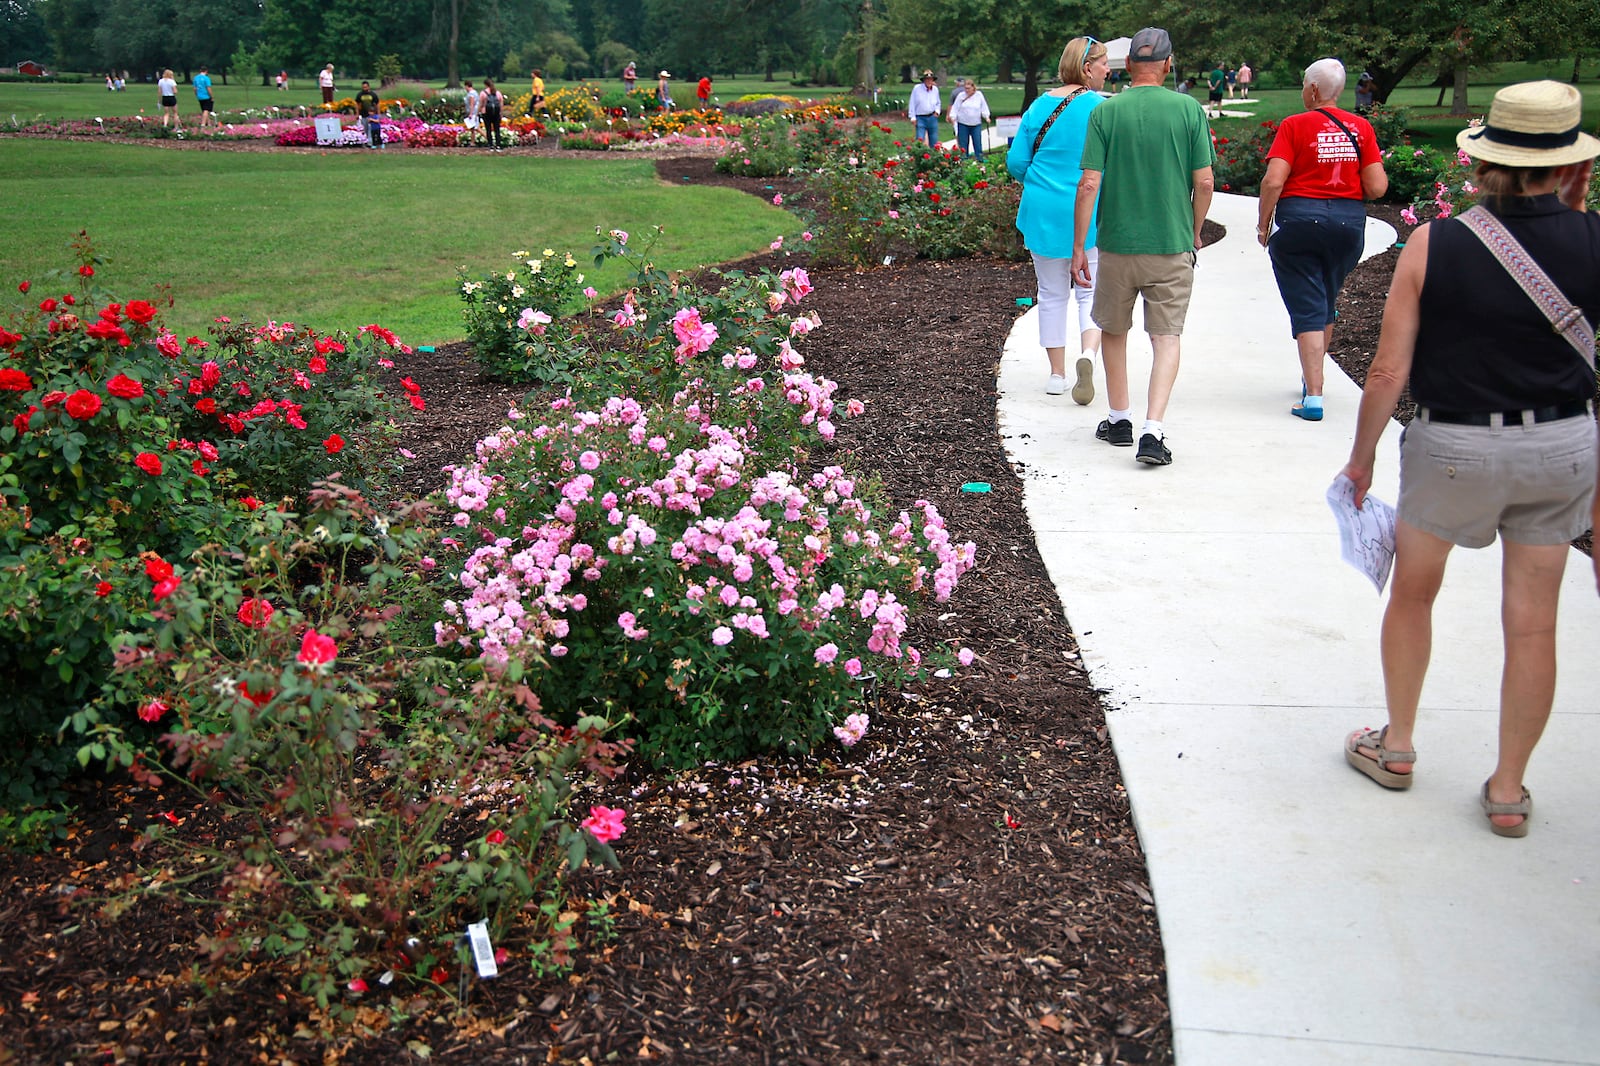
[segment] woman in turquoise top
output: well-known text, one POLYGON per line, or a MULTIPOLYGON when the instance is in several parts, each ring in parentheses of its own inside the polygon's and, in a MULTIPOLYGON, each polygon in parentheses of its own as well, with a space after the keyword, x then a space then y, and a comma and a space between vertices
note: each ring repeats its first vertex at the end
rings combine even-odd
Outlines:
MULTIPOLYGON (((1078 285, 1075 301, 1070 266, 1074 243, 1073 220, 1085 133, 1091 112, 1104 101, 1099 92, 1110 70, 1106 46, 1090 37, 1077 37, 1067 44, 1057 68, 1062 85, 1036 99, 1026 112, 1006 157, 1009 172, 1024 186, 1016 224, 1033 259, 1037 281, 1040 341, 1049 356, 1050 375, 1045 392, 1056 396, 1066 391, 1065 352, 1069 312, 1075 302, 1082 353, 1076 364, 1077 380, 1072 389, 1072 399, 1083 406, 1094 398, 1093 371, 1101 334, 1090 317, 1093 289, 1078 285)), ((1091 264, 1097 263, 1096 226, 1092 223, 1085 242, 1091 264)))

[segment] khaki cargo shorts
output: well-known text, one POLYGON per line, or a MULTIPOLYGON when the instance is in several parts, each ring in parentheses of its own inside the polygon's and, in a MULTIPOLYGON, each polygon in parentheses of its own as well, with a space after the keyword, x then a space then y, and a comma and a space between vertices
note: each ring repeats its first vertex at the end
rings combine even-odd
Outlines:
POLYGON ((1193 251, 1164 255, 1146 254, 1124 255, 1102 250, 1099 257, 1099 273, 1094 279, 1095 296, 1092 315, 1096 324, 1105 331, 1120 334, 1131 332, 1135 299, 1143 295, 1145 331, 1152 335, 1181 335, 1193 288, 1193 276, 1197 258, 1193 251))

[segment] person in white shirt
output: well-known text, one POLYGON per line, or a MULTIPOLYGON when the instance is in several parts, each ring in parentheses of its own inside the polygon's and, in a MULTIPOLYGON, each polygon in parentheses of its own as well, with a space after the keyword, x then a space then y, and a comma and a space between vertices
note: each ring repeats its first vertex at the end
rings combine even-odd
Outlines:
POLYGON ((465 101, 465 111, 464 126, 469 130, 476 129, 479 125, 480 96, 470 80, 465 80, 463 84, 466 90, 465 101))
POLYGON ((328 63, 318 76, 324 107, 331 109, 334 101, 334 67, 332 63, 328 63))
POLYGON ((961 81, 950 108, 949 119, 956 128, 958 148, 968 155, 980 161, 983 159, 982 126, 991 120, 992 116, 985 97, 977 88, 974 80, 969 78, 961 81))
POLYGON ((172 69, 164 69, 158 82, 158 89, 162 111, 162 128, 168 128, 169 120, 181 129, 181 122, 177 113, 177 88, 172 69))
POLYGON ((915 140, 921 141, 931 148, 938 147, 938 131, 939 117, 943 109, 939 91, 933 71, 926 69, 922 73, 920 84, 913 88, 908 107, 908 116, 915 125, 915 140))

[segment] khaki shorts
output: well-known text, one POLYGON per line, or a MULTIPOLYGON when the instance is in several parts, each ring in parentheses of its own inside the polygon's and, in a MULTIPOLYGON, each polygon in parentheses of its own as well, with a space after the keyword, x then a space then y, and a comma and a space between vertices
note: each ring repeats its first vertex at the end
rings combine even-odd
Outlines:
POLYGON ((1414 527, 1466 548, 1482 548, 1494 543, 1497 533, 1516 544, 1556 545, 1568 542, 1589 529, 1591 504, 1596 482, 1596 426, 1593 417, 1584 415, 1552 422, 1481 427, 1413 420, 1401 436, 1399 517, 1414 527))
POLYGON ((1141 294, 1144 299, 1144 323, 1146 332, 1152 335, 1181 335, 1191 297, 1196 256, 1192 251, 1166 255, 1144 254, 1127 255, 1108 252, 1102 248, 1099 259, 1099 273, 1094 279, 1095 298, 1092 316, 1096 324, 1109 333, 1124 334, 1132 331, 1134 302, 1141 294))

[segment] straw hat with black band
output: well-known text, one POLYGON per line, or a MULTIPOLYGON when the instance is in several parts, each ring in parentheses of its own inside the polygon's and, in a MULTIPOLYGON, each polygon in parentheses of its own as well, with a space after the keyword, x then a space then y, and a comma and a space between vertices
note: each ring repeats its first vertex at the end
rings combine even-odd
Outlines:
POLYGON ((1509 85, 1496 92, 1485 124, 1460 131, 1455 143, 1476 160, 1511 167, 1559 167, 1600 157, 1600 140, 1582 131, 1582 95, 1575 87, 1550 79, 1509 85))

